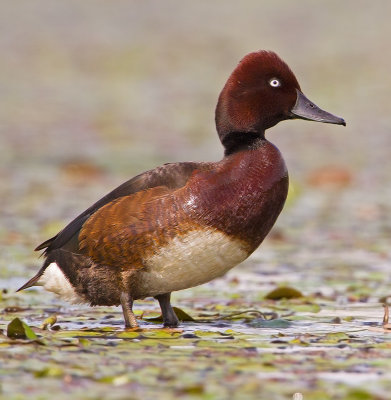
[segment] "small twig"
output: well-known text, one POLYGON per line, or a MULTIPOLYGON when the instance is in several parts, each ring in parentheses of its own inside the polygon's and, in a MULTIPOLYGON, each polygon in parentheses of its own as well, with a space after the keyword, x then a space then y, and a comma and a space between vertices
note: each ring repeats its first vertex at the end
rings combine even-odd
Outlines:
POLYGON ((387 303, 385 303, 383 304, 384 310, 383 325, 387 325, 389 322, 389 307, 387 303))

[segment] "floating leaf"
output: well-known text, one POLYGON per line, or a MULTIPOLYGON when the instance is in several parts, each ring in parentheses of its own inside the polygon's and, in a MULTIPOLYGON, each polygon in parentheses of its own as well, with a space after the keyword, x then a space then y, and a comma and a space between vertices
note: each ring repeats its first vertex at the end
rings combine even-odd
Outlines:
POLYGON ((265 318, 265 314, 260 311, 256 310, 244 310, 244 311, 232 313, 224 316, 220 319, 226 319, 230 320, 232 319, 249 318, 253 318, 257 317, 266 319, 265 318))
POLYGON ((194 335, 196 335, 198 337, 206 337, 221 338, 222 334, 219 332, 210 331, 196 330, 195 332, 194 330, 194 335))
POLYGON ((303 295, 301 292, 294 288, 286 286, 287 287, 279 287, 275 289, 268 293, 265 297, 265 299, 274 300, 279 300, 283 298, 290 299, 303 297, 303 295))
POLYGON ((267 320, 260 318, 258 319, 253 320, 247 324, 250 325, 248 326, 259 328, 270 328, 283 329, 288 328, 293 324, 289 321, 284 319, 279 319, 267 320))
POLYGON ((51 366, 46 367, 41 370, 37 371, 34 373, 35 377, 41 378, 44 377, 61 377, 65 374, 64 373, 63 369, 55 365, 51 365, 51 366))
POLYGON ((121 374, 123 375, 111 376, 106 376, 99 379, 98 381, 102 383, 109 383, 115 386, 119 386, 125 384, 126 384, 131 381, 130 380, 129 376, 125 374, 121 374))
MULTIPOLYGON (((175 313, 179 320, 179 321, 184 322, 189 321, 193 322, 195 321, 191 316, 181 309, 177 307, 173 307, 173 309, 175 313)), ((155 317, 148 318, 144 318, 145 320, 155 322, 163 322, 163 318, 161 313, 159 316, 155 317)))
POLYGON ((84 338, 80 338, 79 337, 78 342, 82 347, 87 347, 91 346, 92 343, 91 340, 84 338))
POLYGON ((8 324, 7 329, 7 336, 12 339, 24 339, 33 340, 37 339, 37 336, 29 326, 18 318, 15 318, 8 324))
POLYGON ((341 341, 349 340, 350 339, 348 335, 346 333, 342 332, 331 332, 333 333, 328 333, 325 338, 325 342, 328 343, 337 343, 341 341))
POLYGON ((222 342, 215 340, 202 339, 195 342, 195 346, 200 347, 204 347, 208 348, 210 347, 214 348, 215 347, 219 347, 223 348, 226 346, 225 342, 222 342))
POLYGON ((124 332, 120 332, 115 335, 117 338, 126 339, 134 339, 140 337, 140 332, 134 331, 122 331, 124 332))
POLYGON ((45 319, 43 323, 41 324, 40 329, 45 330, 49 329, 52 326, 57 322, 57 317, 56 315, 52 315, 45 319))
POLYGON ((55 333, 55 337, 60 338, 71 338, 90 337, 96 337, 98 338, 107 336, 105 332, 99 332, 91 330, 85 331, 87 330, 71 330, 67 331, 63 331, 57 332, 55 333))
POLYGON ((149 329, 151 330, 146 330, 142 332, 142 337, 145 338, 161 339, 178 337, 182 334, 182 330, 167 329, 149 329))
POLYGON ((301 338, 302 337, 298 337, 290 341, 289 342, 289 343, 295 345, 308 346, 311 344, 309 343, 301 338))
MULTIPOLYGON (((169 347, 171 344, 169 340, 167 340, 167 338, 144 338, 138 342, 137 343, 138 346, 143 347, 169 347)), ((128 342, 131 343, 135 343, 133 342, 128 342)))
POLYGON ((184 322, 187 321, 195 321, 191 316, 181 309, 176 307, 173 307, 175 313, 180 321, 184 322))

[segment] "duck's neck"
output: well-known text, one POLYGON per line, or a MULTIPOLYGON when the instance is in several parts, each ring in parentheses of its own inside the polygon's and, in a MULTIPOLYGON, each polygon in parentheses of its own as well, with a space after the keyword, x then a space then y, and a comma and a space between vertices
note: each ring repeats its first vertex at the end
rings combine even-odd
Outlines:
POLYGON ((262 142, 265 139, 264 132, 231 132, 222 137, 222 143, 225 149, 224 155, 228 156, 242 150, 250 149, 254 149, 258 147, 262 142))

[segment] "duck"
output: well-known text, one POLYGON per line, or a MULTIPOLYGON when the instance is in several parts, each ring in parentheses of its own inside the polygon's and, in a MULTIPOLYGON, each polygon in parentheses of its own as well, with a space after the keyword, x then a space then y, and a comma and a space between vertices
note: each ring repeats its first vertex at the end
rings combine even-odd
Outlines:
POLYGON ((345 120, 318 107, 304 95, 294 74, 286 63, 273 51, 259 50, 246 55, 238 64, 229 77, 219 96, 215 112, 216 130, 224 150, 223 158, 216 162, 188 162, 168 163, 133 177, 103 197, 79 215, 56 235, 39 245, 35 250, 43 252, 44 262, 37 274, 22 286, 18 291, 34 286, 41 286, 73 304, 88 304, 92 306, 122 306, 125 329, 138 328, 139 324, 133 312, 133 301, 153 296, 160 304, 164 327, 178 327, 179 321, 171 304, 171 293, 206 283, 223 275, 249 257, 260 245, 270 231, 283 208, 288 192, 289 179, 286 165, 278 148, 265 138, 265 131, 283 120, 301 119, 345 126, 345 120))

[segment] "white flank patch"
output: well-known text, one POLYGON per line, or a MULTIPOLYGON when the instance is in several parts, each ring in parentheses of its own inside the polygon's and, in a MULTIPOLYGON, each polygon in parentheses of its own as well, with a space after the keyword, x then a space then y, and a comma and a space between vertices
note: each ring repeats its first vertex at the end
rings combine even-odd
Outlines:
POLYGON ((162 248, 150 258, 144 260, 146 268, 139 272, 140 292, 144 295, 149 296, 184 289, 205 283, 223 275, 232 268, 247 258, 249 254, 240 240, 230 238, 222 232, 210 229, 206 229, 202 231, 193 231, 184 236, 175 238, 166 246, 162 248))
POLYGON ((37 285, 43 286, 45 290, 56 293, 58 295, 63 299, 71 303, 76 304, 86 303, 76 292, 62 271, 58 266, 57 263, 53 262, 46 268, 43 274, 37 283, 37 285))

